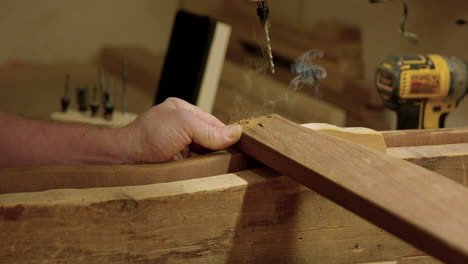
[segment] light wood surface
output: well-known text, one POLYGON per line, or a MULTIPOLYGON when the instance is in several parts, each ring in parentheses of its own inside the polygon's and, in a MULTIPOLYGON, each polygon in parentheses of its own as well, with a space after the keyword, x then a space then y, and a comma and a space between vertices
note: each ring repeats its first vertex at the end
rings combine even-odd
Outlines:
POLYGON ((122 186, 130 186, 171 182, 217 175, 250 169, 260 165, 257 161, 236 150, 226 150, 205 155, 172 162, 155 164, 137 165, 113 166, 51 166, 16 168, 0 169, 0 193, 35 192, 53 189, 73 188, 77 189, 86 188, 111 187, 122 186))
POLYGON ((0 195, 0 263, 28 263, 55 262, 78 263, 289 263, 316 263, 329 264, 373 262, 398 259, 402 256, 422 253, 317 194, 302 187, 287 177, 279 177, 271 170, 264 168, 255 170, 198 179, 142 186, 105 188, 78 190, 55 190, 43 192, 10 194, 0 195))
MULTIPOLYGON (((284 176, 279 176, 272 170, 265 168, 210 177, 202 177, 211 173, 194 167, 204 162, 204 169, 214 169, 206 155, 199 158, 177 162, 166 168, 164 174, 158 176, 157 166, 112 167, 115 171, 103 167, 71 168, 79 177, 93 183, 93 177, 122 181, 122 175, 128 176, 122 184, 132 184, 141 179, 153 179, 163 175, 159 184, 143 186, 51 191, 0 195, 0 260, 6 263, 62 262, 113 263, 145 262, 158 263, 314 263, 334 264, 390 262, 403 264, 432 263, 427 257, 409 258, 404 256, 421 256, 423 253, 316 193, 305 188, 284 176), (183 168, 184 173, 169 168, 176 164, 183 168)), ((435 162, 421 162, 422 166, 435 170, 461 184, 467 184, 463 179, 467 166, 454 162, 447 166, 446 161, 467 160, 468 146, 446 145, 446 146, 416 147, 388 149, 388 153, 392 156, 424 161, 436 157, 435 162)), ((71 171, 64 168, 50 168, 21 169, 33 177, 23 181, 19 175, 20 169, 0 172, 0 176, 9 173, 25 187, 24 181, 43 182, 40 178, 49 175, 57 178, 70 176, 71 171)), ((223 165, 212 173, 223 171, 237 159, 224 152, 210 157, 223 165)), ((3 178, 2 183, 10 181, 3 178)))
MULTIPOLYGON (((157 164, 112 166, 51 166, 18 168, 0 169, 0 189, 0 193, 31 192, 67 188, 90 188, 143 185, 177 181, 212 176, 245 170, 260 166, 260 163, 236 149, 230 149, 204 155, 171 162, 157 164)), ((385 152, 385 147, 382 136, 377 132, 369 129, 357 128, 342 129, 334 126, 323 124, 308 124, 308 127, 320 132, 333 135, 372 148, 385 152)))
POLYGON ((431 254, 449 263, 460 263, 468 261, 468 203, 468 189, 438 174, 417 166, 336 138, 314 132, 278 116, 272 115, 250 121, 243 129, 243 135, 237 146, 243 151, 270 167, 294 179, 355 213, 431 254))
MULTIPOLYGON (((318 194, 301 186, 285 176, 279 176, 273 171, 262 167, 252 171, 144 186, 105 188, 78 190, 56 190, 43 192, 0 195, 0 231, 3 235, 0 241, 0 262, 31 263, 44 261, 55 262, 121 263, 136 262, 169 263, 315 263, 331 264, 389 262, 402 264, 433 263, 416 261, 422 259, 429 262, 427 257, 408 258, 404 256, 420 256, 424 254, 379 228, 367 222, 318 194)), ((442 173, 457 173, 453 169, 442 173)), ((449 145, 444 151, 453 146, 449 145)))
MULTIPOLYGON (((180 161, 158 164, 115 166, 53 166, 0 169, 0 193, 31 192, 65 188, 90 188, 124 186, 130 186, 168 182, 212 176, 220 174, 240 171, 258 166, 257 162, 241 152, 231 149, 186 159, 180 161)), ((468 144, 451 144, 447 145, 387 148, 388 154, 396 158, 406 160, 441 174, 460 183, 466 183, 468 152, 468 144)), ((307 124, 306 127, 311 127, 317 131, 342 138, 361 145, 383 151, 382 139, 380 133, 371 130, 359 128, 348 128, 344 129, 333 127, 332 131, 329 125, 317 124, 307 124)))
POLYGON ((114 111, 111 119, 106 119, 102 117, 102 113, 94 117, 91 115, 91 111, 83 112, 78 111, 74 110, 69 110, 65 112, 57 112, 51 113, 50 118, 53 120, 62 122, 75 123, 87 124, 92 125, 114 127, 123 127, 128 125, 137 119, 137 115, 133 113, 123 113, 119 111, 114 111))
POLYGON ((413 146, 432 145, 453 144, 464 143, 468 143, 468 128, 444 128, 442 129, 411 130, 381 131, 388 147, 413 146))
POLYGON ((385 141, 381 133, 374 130, 368 128, 358 127, 344 128, 328 124, 322 123, 311 123, 301 125, 312 130, 323 133, 343 139, 381 152, 386 153, 387 149, 385 141))

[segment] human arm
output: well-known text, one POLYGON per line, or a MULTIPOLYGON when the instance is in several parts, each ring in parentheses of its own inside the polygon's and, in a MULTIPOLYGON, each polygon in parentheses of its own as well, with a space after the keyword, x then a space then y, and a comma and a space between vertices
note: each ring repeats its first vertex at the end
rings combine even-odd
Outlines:
POLYGON ((124 128, 103 128, 86 126, 62 124, 31 120, 0 112, 0 167, 51 165, 129 164, 167 161, 173 159, 175 155, 185 149, 192 143, 214 150, 226 148, 235 143, 240 137, 241 129, 238 125, 226 126, 213 116, 209 115, 198 108, 180 99, 170 98, 163 103, 154 107, 139 117, 135 122, 124 128))

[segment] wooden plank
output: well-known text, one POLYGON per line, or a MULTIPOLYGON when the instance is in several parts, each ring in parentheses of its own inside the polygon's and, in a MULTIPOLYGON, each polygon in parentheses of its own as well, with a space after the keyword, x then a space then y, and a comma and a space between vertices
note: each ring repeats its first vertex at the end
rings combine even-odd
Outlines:
MULTIPOLYGON (((65 188, 89 188, 144 185, 198 178, 239 171, 255 167, 257 163, 246 155, 234 149, 226 150, 170 163, 123 166, 53 166, 0 169, 0 193, 31 192, 65 188)), ((468 164, 468 144, 450 144, 446 145, 388 148, 387 153, 396 158, 403 159, 441 174, 457 182, 466 184, 466 179, 468 164)), ((315 124, 307 124, 306 126, 320 132, 346 139, 359 144, 382 151, 384 144, 378 134, 367 129, 362 132, 362 128, 348 128, 344 129, 338 128, 329 129, 329 125, 315 124)))
POLYGON ((272 115, 252 120, 243 129, 243 135, 237 146, 248 154, 274 169, 289 176, 360 216, 374 223, 434 256, 449 263, 462 263, 468 261, 468 206, 468 190, 462 186, 433 172, 409 163, 346 141, 315 132, 307 129, 276 115, 272 115))
MULTIPOLYGON (((33 192, 55 189, 70 188, 90 188, 143 185, 177 181, 205 177, 251 169, 260 165, 256 160, 235 149, 230 149, 177 161, 158 164, 115 166, 51 166, 18 168, 0 169, 0 193, 33 192)), ((346 139, 359 144, 384 152, 386 151, 385 144, 381 135, 377 132, 369 129, 359 128, 340 128, 325 124, 306 124, 309 128, 346 139)))
POLYGON ((414 146, 431 145, 456 144, 461 143, 468 143, 468 128, 444 128, 440 129, 412 130, 406 130, 384 131, 381 132, 385 139, 387 146, 390 147, 414 146))
MULTIPOLYGON (((0 231, 3 235, 0 241, 0 262, 31 263, 35 261, 51 261, 101 263, 120 263, 152 261, 156 263, 243 263, 247 262, 264 263, 358 263, 396 260, 392 263, 420 263, 401 260, 407 255, 422 255, 419 251, 319 195, 300 186, 287 177, 278 176, 272 171, 264 168, 227 175, 146 186, 79 190, 57 190, 37 193, 0 195, 0 231)), ((400 154, 406 157, 417 156, 401 147, 394 155, 400 154)), ((447 151, 457 145, 448 145, 443 151, 447 151)), ((452 169, 443 173, 455 173, 452 169)))
POLYGON ((417 165, 425 168, 445 176, 459 183, 467 184, 467 173, 466 168, 468 168, 468 143, 456 144, 440 145, 428 146, 408 147, 390 148, 387 151, 388 154, 397 158, 406 160, 417 165))
POLYGON ((387 148, 382 134, 374 130, 368 128, 358 127, 344 128, 322 123, 313 123, 309 124, 303 124, 302 126, 313 130, 322 133, 343 139, 381 152, 385 153, 387 152, 387 148))
POLYGON ((413 257, 405 257, 395 261, 378 262, 370 263, 361 263, 364 264, 441 264, 443 263, 433 257, 427 256, 415 256, 413 257))
POLYGON ((173 162, 155 164, 137 165, 113 166, 55 166, 33 167, 0 169, 0 194, 6 193, 25 192, 35 192, 53 189, 70 188, 90 188, 143 185, 177 181, 204 177, 240 171, 252 168, 259 166, 259 163, 255 160, 238 151, 232 149, 173 162))
MULTIPOLYGON (((406 256, 424 254, 314 192, 302 187, 287 177, 280 176, 265 167, 254 170, 225 175, 144 186, 89 189, 85 190, 58 190, 24 194, 5 194, 0 196, 0 263, 71 262, 104 263, 219 263, 317 263, 328 264, 363 263, 402 260, 406 256)), ((437 153, 435 149, 415 152, 415 148, 398 148, 398 151, 388 150, 391 155, 412 158, 430 156, 447 156, 447 161, 468 152, 460 149, 452 149, 458 145, 448 145, 437 153)), ((453 174, 465 174, 465 169, 458 165, 460 170, 444 170, 439 173, 456 180, 461 179, 453 174)), ((168 177, 180 177, 176 173, 168 177)))
POLYGON ((373 262, 398 259, 403 256, 422 253, 405 243, 286 177, 279 176, 267 168, 184 181, 143 186, 105 188, 78 190, 55 190, 43 192, 10 194, 0 195, 0 263, 78 262, 83 263, 317 263, 328 264, 373 262))

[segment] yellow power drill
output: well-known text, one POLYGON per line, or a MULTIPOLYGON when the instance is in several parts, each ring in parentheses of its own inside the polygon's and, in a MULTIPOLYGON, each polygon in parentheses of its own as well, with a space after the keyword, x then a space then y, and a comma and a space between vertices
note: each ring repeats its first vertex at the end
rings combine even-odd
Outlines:
POLYGON ((468 90, 468 65, 463 59, 432 54, 427 55, 390 56, 380 64, 376 72, 375 79, 376 87, 386 106, 397 113, 397 129, 421 129, 440 128, 444 127, 446 116, 453 111, 466 94, 468 90))

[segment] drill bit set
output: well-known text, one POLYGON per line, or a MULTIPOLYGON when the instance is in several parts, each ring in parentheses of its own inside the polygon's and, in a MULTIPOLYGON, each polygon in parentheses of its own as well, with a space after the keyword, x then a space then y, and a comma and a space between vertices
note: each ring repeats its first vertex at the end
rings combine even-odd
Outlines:
POLYGON ((69 74, 66 75, 64 89, 64 94, 61 100, 61 112, 52 114, 52 119, 62 121, 119 126, 127 124, 136 119, 136 115, 128 112, 128 91, 127 87, 128 79, 128 67, 125 61, 123 65, 121 100, 121 111, 115 111, 114 97, 115 97, 114 79, 110 78, 107 82, 103 68, 99 67, 99 84, 95 86, 90 90, 90 87, 86 86, 77 87, 75 90, 77 110, 70 109, 70 87, 71 79, 69 74))

